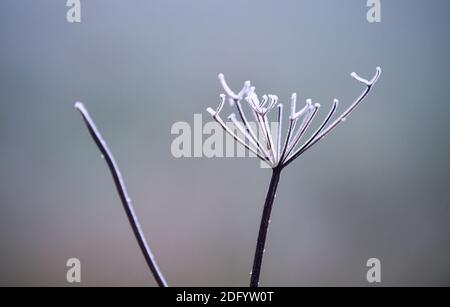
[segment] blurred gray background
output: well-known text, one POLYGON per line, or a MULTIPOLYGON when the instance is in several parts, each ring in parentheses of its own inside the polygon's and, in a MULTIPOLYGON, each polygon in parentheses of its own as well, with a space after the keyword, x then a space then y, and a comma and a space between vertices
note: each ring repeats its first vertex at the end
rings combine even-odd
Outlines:
POLYGON ((193 122, 193 113, 201 113, 207 122, 206 107, 217 105, 220 88, 216 75, 222 71, 235 89, 249 78, 261 93, 276 93, 284 103, 296 91, 301 101, 310 96, 325 107, 320 111, 323 117, 335 96, 341 100, 343 109, 364 88, 348 76, 352 70, 369 79, 378 64, 384 69, 382 78, 364 104, 330 136, 302 156, 284 172, 273 213, 261 278, 263 286, 366 286, 366 260, 375 256, 382 261, 382 285, 450 285, 450 177, 449 28, 450 2, 446 0, 410 0, 382 1, 382 23, 368 24, 366 1, 247 1, 143 1, 82 1, 82 23, 70 25, 66 20, 66 1, 0 1, 0 286, 70 285, 66 282, 66 259, 77 256, 82 262, 82 285, 127 286, 155 285, 132 234, 107 169, 73 105, 76 100, 84 101, 118 160, 143 227, 161 267, 171 286, 247 286, 262 207, 271 171, 260 168, 257 159, 206 158, 174 159, 170 152, 172 124, 178 121, 193 122))

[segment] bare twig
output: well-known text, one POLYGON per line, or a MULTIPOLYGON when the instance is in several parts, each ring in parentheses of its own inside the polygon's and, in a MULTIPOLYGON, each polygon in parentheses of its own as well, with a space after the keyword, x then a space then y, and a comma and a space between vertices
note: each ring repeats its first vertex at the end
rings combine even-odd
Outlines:
POLYGON ((94 122, 82 102, 76 102, 74 107, 80 112, 90 134, 105 160, 108 166, 114 181, 118 193, 124 209, 136 238, 146 261, 157 283, 161 287, 167 287, 168 285, 158 266, 151 250, 147 243, 143 232, 139 223, 130 198, 127 191, 122 175, 108 146, 98 130, 94 122))

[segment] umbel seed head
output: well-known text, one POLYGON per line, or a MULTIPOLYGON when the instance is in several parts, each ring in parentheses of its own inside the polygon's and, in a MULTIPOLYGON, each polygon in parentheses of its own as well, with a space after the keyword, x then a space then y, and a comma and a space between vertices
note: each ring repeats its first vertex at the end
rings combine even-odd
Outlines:
POLYGON ((283 104, 278 104, 278 97, 274 95, 263 95, 260 99, 250 81, 246 81, 240 91, 236 93, 229 87, 223 74, 219 74, 218 77, 224 91, 220 96, 220 101, 217 109, 207 108, 207 110, 220 125, 229 134, 239 143, 255 154, 272 168, 283 168, 289 164, 327 135, 336 127, 347 119, 348 115, 365 99, 381 75, 381 68, 377 66, 375 74, 371 80, 364 79, 354 72, 350 75, 356 80, 365 85, 364 90, 349 107, 332 121, 338 107, 339 101, 335 98, 330 110, 320 125, 305 142, 301 141, 317 114, 320 107, 320 103, 313 103, 312 99, 307 99, 303 108, 297 111, 297 96, 294 92, 291 97, 289 123, 283 143, 282 140, 282 132, 283 104), (240 119, 233 113, 227 117, 236 127, 243 137, 239 136, 229 128, 221 118, 220 113, 227 98, 231 106, 236 106, 240 119), (259 130, 263 135, 262 141, 258 139, 255 132, 249 123, 241 105, 244 100, 256 122, 259 130), (277 106, 278 129, 276 139, 274 140, 268 115, 277 106))

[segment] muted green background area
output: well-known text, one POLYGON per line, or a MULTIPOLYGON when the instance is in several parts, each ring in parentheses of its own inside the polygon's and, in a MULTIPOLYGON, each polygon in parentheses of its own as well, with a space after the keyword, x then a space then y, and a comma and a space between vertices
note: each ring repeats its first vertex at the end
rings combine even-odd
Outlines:
POLYGON ((348 76, 353 71, 370 78, 379 64, 384 74, 370 97, 342 126, 289 167, 283 175, 274 210, 261 277, 263 286, 368 285, 365 279, 367 258, 376 257, 382 261, 382 285, 449 285, 450 261, 450 180, 449 28, 450 2, 445 0, 382 1, 382 23, 370 25, 366 20, 366 1, 205 1, 125 1, 82 1, 82 24, 67 24, 65 1, 22 1, 4 0, 0 2, 0 285, 67 285, 65 261, 72 256, 82 260, 82 285, 155 285, 136 244, 105 165, 73 106, 76 100, 84 101, 114 152, 122 170, 144 230, 171 286, 247 286, 257 231, 270 171, 261 169, 256 159, 174 159, 170 152, 172 123, 179 121, 193 122, 193 113, 203 113, 206 122, 206 107, 216 107, 220 90, 216 74, 223 72, 235 89, 248 79, 263 93, 275 93, 286 103, 293 91, 303 100, 310 97, 324 106, 323 117, 335 96, 347 107, 362 87, 348 76))

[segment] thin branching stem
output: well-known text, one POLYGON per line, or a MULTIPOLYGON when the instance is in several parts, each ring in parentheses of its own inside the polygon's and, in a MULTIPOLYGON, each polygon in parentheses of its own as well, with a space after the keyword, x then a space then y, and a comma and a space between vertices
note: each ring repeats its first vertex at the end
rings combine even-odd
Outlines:
POLYGON ((157 283, 161 287, 167 287, 168 285, 158 266, 151 250, 146 240, 140 225, 136 214, 132 205, 131 199, 128 194, 123 178, 115 160, 107 144, 101 135, 83 103, 77 101, 75 107, 81 114, 91 136, 105 160, 108 166, 114 181, 118 193, 124 209, 138 243, 146 261, 157 283))

